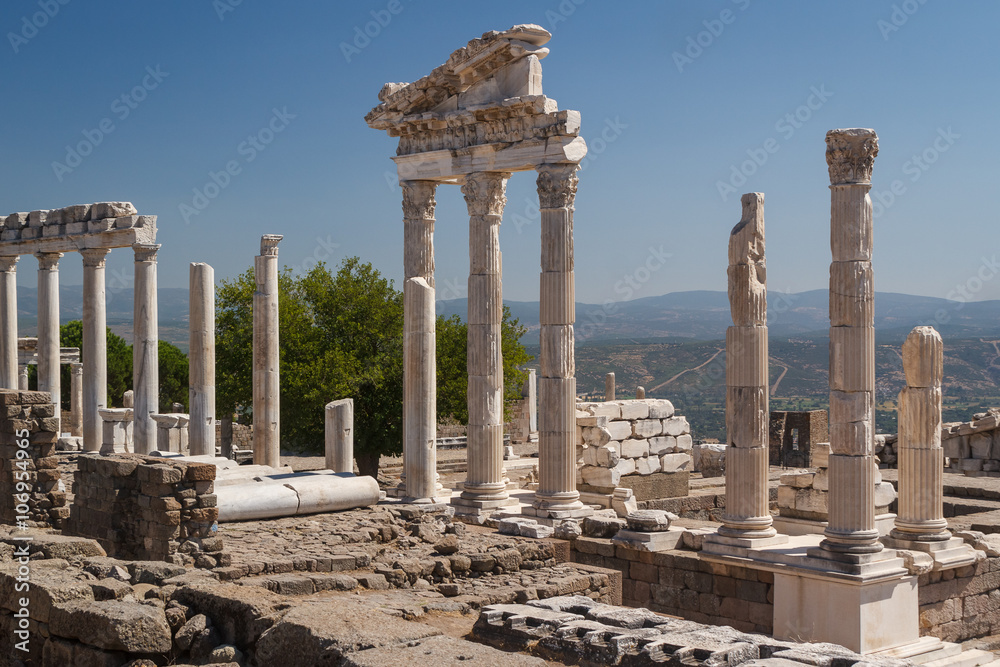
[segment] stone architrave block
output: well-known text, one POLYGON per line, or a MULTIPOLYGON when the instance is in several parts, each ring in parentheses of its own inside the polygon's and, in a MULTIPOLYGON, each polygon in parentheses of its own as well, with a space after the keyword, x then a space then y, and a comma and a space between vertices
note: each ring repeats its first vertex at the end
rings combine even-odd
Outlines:
POLYGON ((690 433, 690 426, 686 418, 681 416, 663 420, 664 434, 672 436, 679 436, 690 433))
POLYGON ((665 473, 672 473, 691 469, 692 459, 690 455, 685 453, 673 453, 671 454, 665 454, 660 457, 661 470, 665 473))

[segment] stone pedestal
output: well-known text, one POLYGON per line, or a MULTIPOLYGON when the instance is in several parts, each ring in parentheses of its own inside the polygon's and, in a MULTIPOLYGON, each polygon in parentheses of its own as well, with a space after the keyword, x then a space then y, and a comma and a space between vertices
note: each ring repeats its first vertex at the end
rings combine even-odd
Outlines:
POLYGON ((154 244, 134 244, 134 331, 133 354, 133 381, 135 410, 133 433, 136 454, 147 454, 156 448, 156 427, 151 415, 159 412, 158 397, 159 385, 157 269, 157 252, 161 245, 154 244))
POLYGON ((160 452, 175 452, 183 454, 189 454, 188 426, 189 422, 189 415, 181 413, 152 414, 152 416, 157 428, 157 443, 156 450, 160 452))
POLYGON ((133 453, 133 409, 123 408, 116 409, 100 408, 99 412, 102 422, 102 443, 100 451, 101 455, 129 453, 133 453))
POLYGON ((107 339, 105 285, 105 267, 108 248, 91 248, 80 251, 83 261, 83 360, 84 368, 83 415, 83 441, 84 451, 100 451, 103 439, 103 426, 98 410, 107 406, 107 339))
POLYGON ((19 371, 17 346, 18 338, 17 315, 16 267, 19 256, 0 256, 0 389, 19 389, 19 371))
POLYGON ((531 510, 535 515, 553 518, 568 518, 589 514, 591 510, 582 504, 576 486, 577 464, 576 446, 576 392, 574 347, 575 291, 573 240, 573 205, 577 187, 576 164, 548 164, 538 168, 537 186, 540 202, 541 230, 540 347, 541 376, 538 381, 539 401, 539 483, 531 510))
POLYGON ((71 410, 68 428, 71 436, 78 437, 82 437, 82 429, 83 377, 83 364, 78 362, 70 363, 71 391, 70 389, 71 401, 71 410))
POLYGON ((255 258, 255 271, 256 289, 253 302, 253 407, 254 464, 280 467, 280 389, 279 370, 280 360, 278 304, 278 245, 282 235, 264 235, 261 239, 261 254, 255 258))
POLYGON ((195 456, 205 455, 214 457, 216 448, 215 435, 215 307, 214 272, 213 267, 203 263, 191 263, 190 268, 189 367, 189 405, 190 415, 189 438, 191 454, 195 456))
POLYGON ((325 464, 327 469, 340 473, 354 473, 353 409, 353 399, 349 398, 328 403, 325 408, 325 464))
MULTIPOLYGON (((61 361, 59 328, 60 324, 59 307, 59 261, 64 253, 37 253, 38 265, 38 307, 37 370, 38 390, 50 393, 57 419, 61 416, 61 361)), ((56 432, 62 432, 60 427, 56 432)))

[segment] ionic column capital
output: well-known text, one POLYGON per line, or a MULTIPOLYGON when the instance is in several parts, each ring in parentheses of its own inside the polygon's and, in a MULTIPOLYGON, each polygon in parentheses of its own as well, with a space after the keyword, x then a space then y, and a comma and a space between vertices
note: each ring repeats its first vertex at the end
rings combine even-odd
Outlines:
POLYGON ((874 162, 878 152, 878 138, 874 130, 861 128, 830 130, 826 136, 827 149, 826 157, 831 185, 870 185, 874 162))
POLYGON ((461 187, 470 216, 502 216, 506 201, 505 192, 507 181, 510 177, 510 173, 502 172, 475 172, 466 176, 465 182, 461 187))
POLYGON ((20 258, 21 257, 14 255, 16 256, 0 256, 0 272, 5 273, 16 273, 16 266, 20 258))
POLYGON ((541 208, 573 208, 578 182, 577 170, 579 165, 575 163, 544 164, 537 168, 538 176, 536 182, 541 208))
POLYGON ((90 248, 79 251, 83 261, 84 268, 94 268, 101 269, 105 268, 107 255, 111 250, 107 248, 90 248))
POLYGON ((134 262, 139 263, 143 262, 156 263, 157 261, 157 252, 162 247, 161 244, 136 243, 132 245, 134 252, 134 262))
POLYGON ((59 252, 39 252, 34 255, 38 260, 38 266, 39 270, 50 271, 58 270, 58 266, 59 260, 63 257, 63 253, 59 252))
POLYGON ((260 256, 278 256, 278 244, 283 239, 283 235, 267 234, 261 236, 260 251, 260 256))
POLYGON ((430 181, 413 180, 400 182, 403 195, 402 205, 405 220, 434 220, 436 203, 435 194, 437 183, 430 181))

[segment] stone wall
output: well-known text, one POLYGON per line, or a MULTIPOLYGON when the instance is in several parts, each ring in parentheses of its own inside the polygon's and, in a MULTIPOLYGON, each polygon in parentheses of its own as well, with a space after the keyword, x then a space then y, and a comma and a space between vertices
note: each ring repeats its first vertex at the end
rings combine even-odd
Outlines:
POLYGON ((938 637, 944 641, 961 642, 969 639, 1000 634, 1000 557, 995 555, 970 566, 924 574, 919 576, 920 634, 938 637))
POLYGON ((969 476, 983 476, 1000 477, 1000 408, 991 408, 985 413, 977 413, 970 422, 944 423, 942 430, 942 444, 946 461, 946 468, 950 467, 952 472, 964 473, 969 476))
POLYGON ((769 459, 771 465, 808 468, 816 465, 812 460, 812 449, 815 445, 829 442, 828 414, 826 410, 813 410, 811 411, 771 411, 769 426, 769 459))
POLYGON ((573 541, 572 561, 622 571, 622 599, 625 606, 648 608, 653 611, 678 616, 691 621, 715 625, 726 625, 745 632, 771 633, 773 626, 773 574, 733 565, 716 564, 701 560, 696 552, 680 550, 653 552, 633 549, 604 538, 580 537, 573 541))
MULTIPOLYGON (((231 442, 233 448, 243 450, 252 450, 253 440, 253 430, 252 425, 241 424, 234 421, 231 425, 231 442)), ((216 441, 220 446, 223 442, 223 427, 222 420, 217 420, 215 425, 216 435, 216 441)))
POLYGON ((670 401, 659 399, 643 399, 608 402, 586 402, 577 404, 577 445, 582 464, 578 469, 577 487, 581 491, 603 494, 612 494, 615 488, 632 488, 638 500, 686 495, 693 443, 688 422, 685 417, 674 414, 674 408, 670 401))
POLYGON ((75 496, 65 533, 95 539, 111 556, 142 560, 159 560, 187 566, 212 567, 229 564, 229 559, 223 552, 222 538, 216 536, 218 512, 214 487, 215 465, 134 455, 115 455, 106 457, 80 456, 73 489, 75 496))
POLYGON ((0 523, 51 526, 59 529, 69 514, 55 454, 59 422, 54 416, 54 406, 48 393, 10 390, 0 390, 0 487, 0 523))

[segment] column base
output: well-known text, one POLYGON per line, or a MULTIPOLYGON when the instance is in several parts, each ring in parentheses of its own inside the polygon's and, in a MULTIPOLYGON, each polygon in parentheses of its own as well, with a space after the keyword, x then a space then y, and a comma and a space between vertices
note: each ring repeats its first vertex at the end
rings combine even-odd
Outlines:
POLYGON ((578 500, 570 503, 550 503, 547 501, 541 501, 536 498, 530 507, 525 507, 521 510, 523 515, 556 520, 569 519, 581 519, 593 515, 594 509, 585 505, 578 500))
POLYGON ((881 540, 888 548, 922 552, 930 555, 934 562, 933 569, 936 571, 956 568, 974 564, 977 559, 976 550, 967 544, 960 538, 950 537, 944 541, 939 540, 931 541, 907 539, 900 539, 893 534, 881 540))
POLYGON ((703 551, 711 553, 741 557, 748 557, 747 550, 752 549, 787 544, 789 539, 787 535, 779 534, 774 530, 770 536, 733 536, 723 533, 721 529, 716 533, 705 537, 703 551))
POLYGON ((679 527, 672 527, 665 531, 653 532, 644 532, 621 529, 612 539, 612 544, 618 544, 642 551, 656 552, 676 549, 687 529, 679 527))

